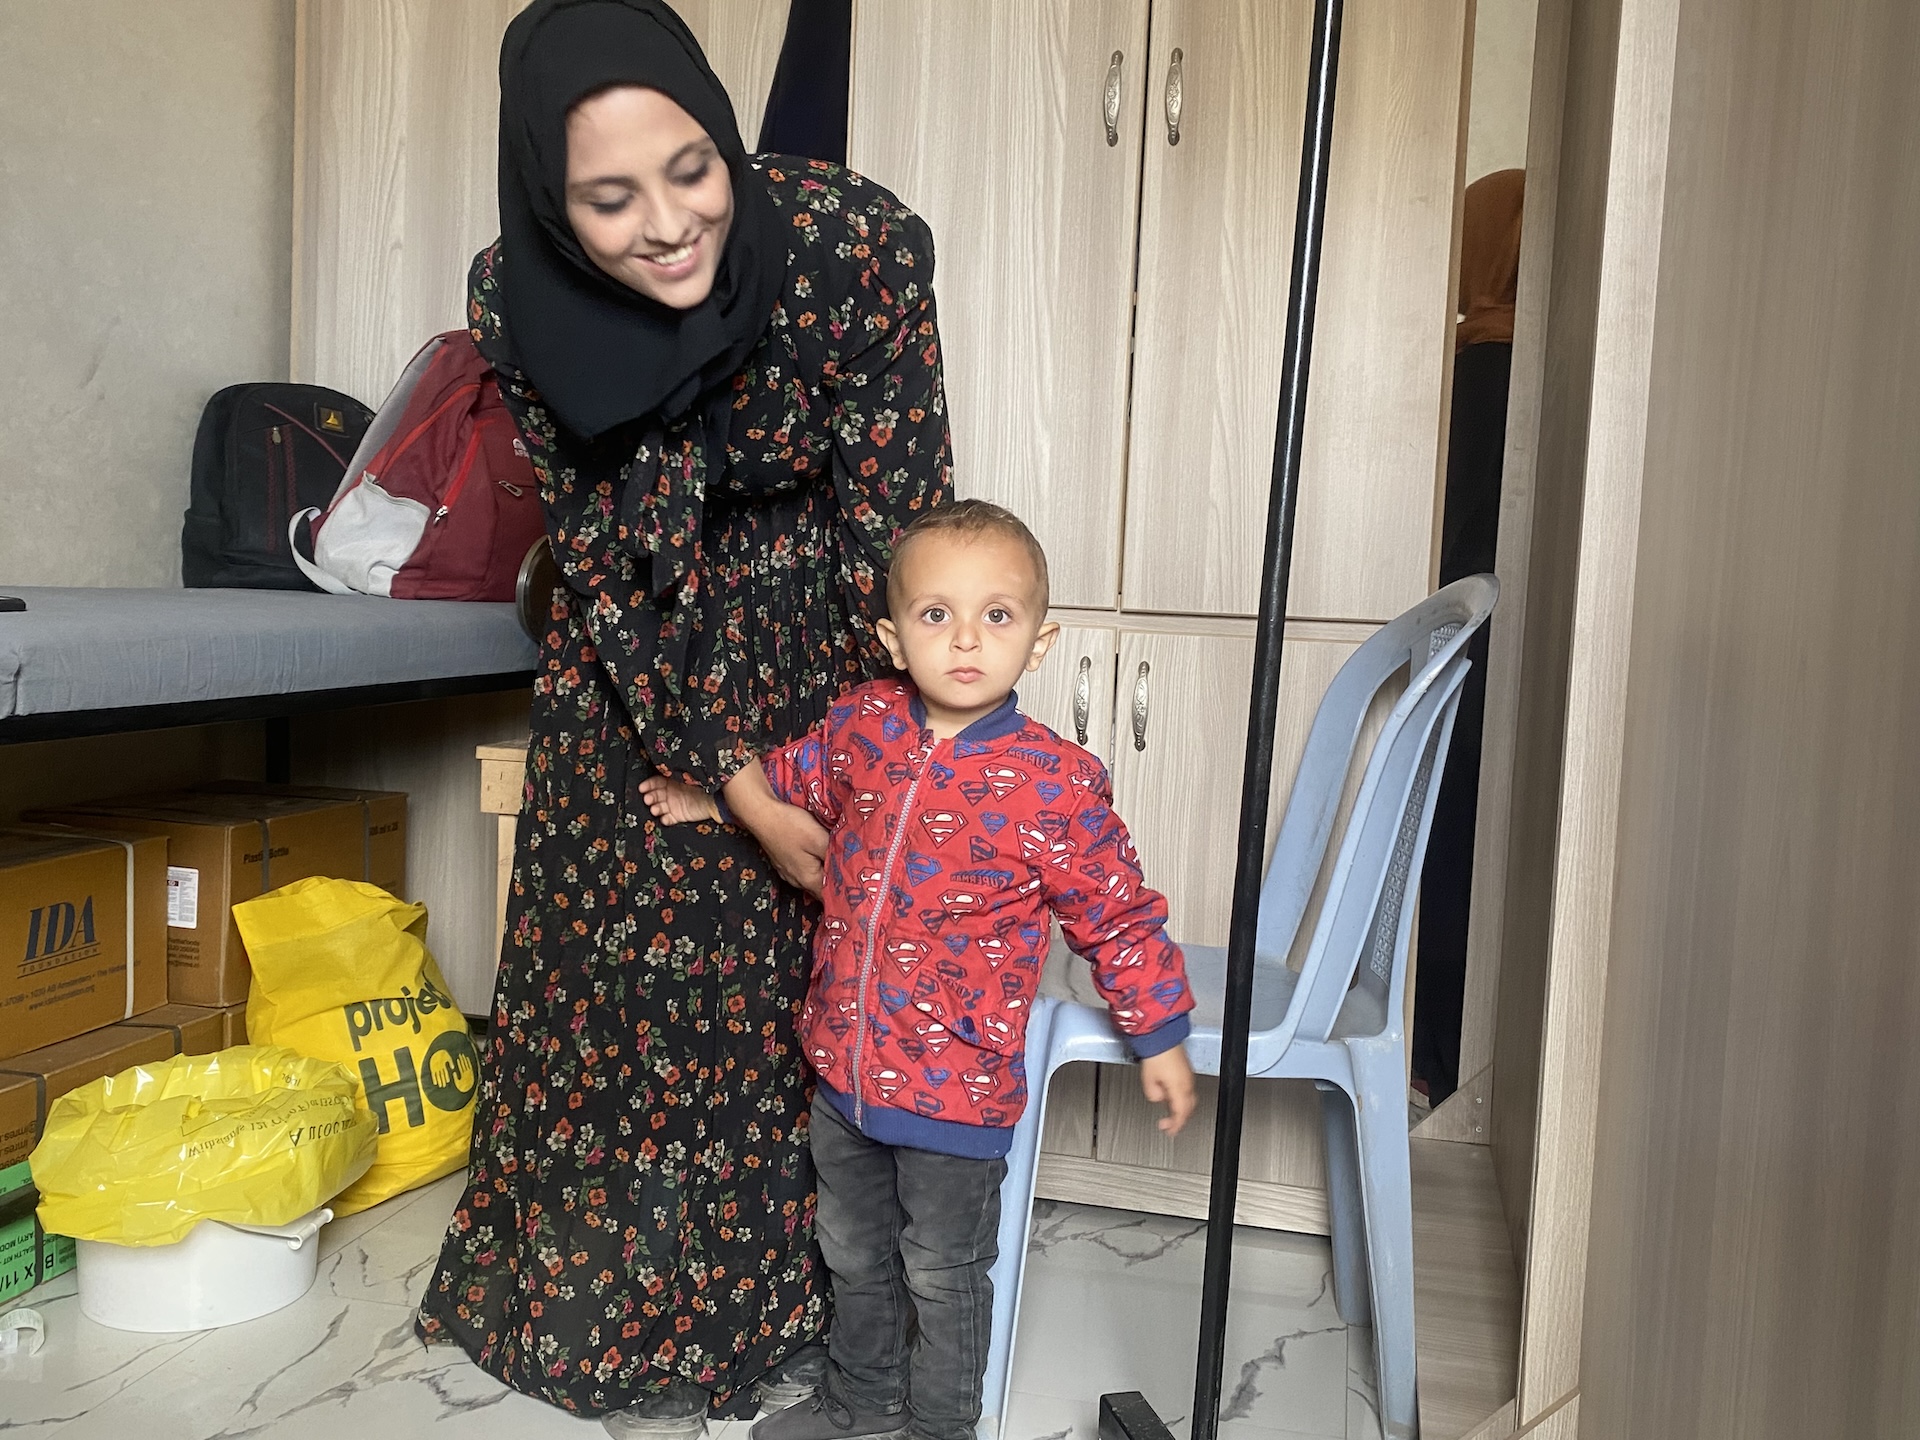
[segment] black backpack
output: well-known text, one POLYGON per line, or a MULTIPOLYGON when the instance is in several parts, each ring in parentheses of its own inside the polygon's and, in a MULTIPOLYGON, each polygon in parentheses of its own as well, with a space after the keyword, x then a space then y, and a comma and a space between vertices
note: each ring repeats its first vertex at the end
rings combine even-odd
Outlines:
POLYGON ((225 387, 208 400, 200 421, 193 451, 190 500, 182 533, 182 579, 186 587, 227 587, 317 590, 293 562, 288 535, 290 518, 309 508, 325 509, 331 502, 375 413, 356 399, 322 386, 283 383, 252 383, 225 387))

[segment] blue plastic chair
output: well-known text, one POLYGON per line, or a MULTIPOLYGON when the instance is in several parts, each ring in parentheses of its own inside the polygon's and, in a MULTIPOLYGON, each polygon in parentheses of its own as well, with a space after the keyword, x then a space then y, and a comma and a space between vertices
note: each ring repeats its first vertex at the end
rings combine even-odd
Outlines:
MULTIPOLYGON (((1499 595, 1495 577, 1481 574, 1454 582, 1377 631, 1342 667, 1319 705, 1261 890, 1248 1076, 1311 1079, 1322 1092, 1336 1304, 1346 1323, 1374 1327, 1382 1430, 1394 1440, 1417 1435, 1411 1209, 1404 1016, 1406 962, 1416 887, 1473 633, 1486 621, 1499 595), (1321 870, 1355 749, 1375 696, 1401 672, 1410 677, 1373 744, 1304 963, 1297 974, 1286 965, 1321 870)), ((1017 1128, 1003 1192, 993 1327, 980 1434, 990 1440, 1007 1412, 1018 1307, 1046 1096, 1053 1071, 1072 1061, 1127 1063, 1130 1056, 1104 1009, 1046 996, 1033 1007, 1027 1040, 1029 1107, 1017 1128)), ((1218 1074, 1226 960, 1223 948, 1185 946, 1186 965, 1196 1002, 1188 1050, 1196 1071, 1218 1074)))

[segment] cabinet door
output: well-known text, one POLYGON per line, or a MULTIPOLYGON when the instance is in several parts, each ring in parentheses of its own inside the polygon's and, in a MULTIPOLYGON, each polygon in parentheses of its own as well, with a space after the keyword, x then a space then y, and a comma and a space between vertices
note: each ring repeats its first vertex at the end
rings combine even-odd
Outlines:
MULTIPOLYGON (((1254 613, 1277 413, 1312 3, 1307 0, 1155 0, 1142 213, 1124 588, 1128 608, 1181 613, 1254 613), (1179 52, 1179 142, 1170 145, 1166 97, 1179 52)), ((1464 132, 1461 97, 1467 0, 1370 0, 1345 12, 1290 601, 1292 614, 1328 619, 1387 620, 1429 589, 1453 328, 1452 255, 1458 167, 1464 132)))
POLYGON ((1024 676, 1018 689, 1021 711, 1111 763, 1116 631, 1107 627, 1063 624, 1059 638, 1037 673, 1024 676))
POLYGON ((860 0, 856 8, 849 160, 853 168, 887 186, 929 221, 939 256, 935 278, 958 492, 1002 502, 1024 518, 1048 549, 1055 604, 1095 608, 1115 605, 1118 590, 1131 298, 1145 76, 1146 0, 969 0, 963 4, 902 0, 860 0), (1110 145, 1105 106, 1111 83, 1117 107, 1110 145))
MULTIPOLYGON (((1168 896, 1171 932, 1176 940, 1205 945, 1225 945, 1229 920, 1253 652, 1252 637, 1122 632, 1113 765, 1117 811, 1132 831, 1148 883, 1168 896)), ((1274 749, 1273 790, 1267 840, 1269 854, 1318 703, 1339 667, 1365 637, 1357 627, 1318 627, 1286 642, 1274 749)))
MULTIPOLYGON (((1110 763, 1112 754, 1114 681, 1118 635, 1114 628, 1063 623, 1061 634, 1038 673, 1025 676, 1019 691, 1022 711, 1110 763)), ((1066 1066, 1052 1078, 1041 1147, 1047 1153, 1089 1159, 1094 1156, 1096 1066, 1077 1064, 1066 1066)), ((1085 970, 1085 964, 1064 949, 1056 923, 1049 969, 1085 970)))

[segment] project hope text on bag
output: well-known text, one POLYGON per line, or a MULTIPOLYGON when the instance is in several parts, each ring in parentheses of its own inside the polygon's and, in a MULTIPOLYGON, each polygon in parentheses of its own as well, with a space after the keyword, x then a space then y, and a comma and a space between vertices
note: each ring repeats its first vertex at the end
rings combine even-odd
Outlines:
POLYGON ((249 1037, 339 1063, 356 1079, 379 1130, 376 1158, 364 1177, 332 1203, 337 1214, 349 1214, 463 1167, 467 1157, 480 1064, 467 1027, 424 941, 427 911, 369 884, 312 877, 233 907, 254 970, 247 1018, 249 1037))
POLYGON ((429 1017, 456 1010, 451 998, 430 974, 423 976, 419 994, 402 984, 400 995, 352 1002, 341 1007, 341 1017, 359 1063, 357 1067, 369 1108, 374 1112, 383 1135, 391 1129, 390 1110, 397 1105, 404 1113, 404 1123, 414 1128, 425 1124, 425 1104, 450 1114, 466 1114, 472 1105, 477 1084, 478 1058, 461 1016, 459 1029, 446 1029, 429 1017), (414 1060, 420 1037, 428 1037, 419 1063, 414 1060), (382 1075, 389 1055, 391 1076, 382 1075))

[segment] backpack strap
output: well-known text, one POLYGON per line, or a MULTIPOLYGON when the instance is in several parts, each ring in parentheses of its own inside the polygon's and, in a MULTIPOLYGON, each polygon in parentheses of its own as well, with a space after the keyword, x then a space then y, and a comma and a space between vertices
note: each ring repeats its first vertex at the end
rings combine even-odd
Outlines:
POLYGON ((351 595, 357 593, 334 576, 320 568, 302 554, 296 535, 301 522, 320 516, 323 512, 318 507, 301 510, 293 515, 288 526, 289 553, 303 575, 324 591, 337 595, 351 595))

